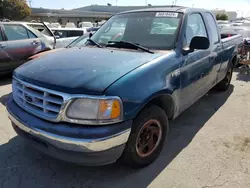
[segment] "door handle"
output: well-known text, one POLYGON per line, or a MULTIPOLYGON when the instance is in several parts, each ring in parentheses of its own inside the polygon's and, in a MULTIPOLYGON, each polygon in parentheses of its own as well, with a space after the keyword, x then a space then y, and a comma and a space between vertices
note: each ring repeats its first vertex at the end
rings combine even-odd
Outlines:
POLYGON ((39 44, 39 42, 38 41, 34 41, 30 44, 35 45, 39 44))

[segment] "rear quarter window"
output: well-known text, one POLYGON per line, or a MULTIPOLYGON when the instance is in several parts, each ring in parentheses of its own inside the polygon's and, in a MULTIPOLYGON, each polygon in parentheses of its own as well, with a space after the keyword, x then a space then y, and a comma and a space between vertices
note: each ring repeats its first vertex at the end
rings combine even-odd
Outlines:
POLYGON ((210 32, 209 31, 209 36, 213 43, 214 44, 219 42, 219 34, 217 29, 217 25, 214 18, 211 13, 205 13, 205 14, 207 21, 210 32))

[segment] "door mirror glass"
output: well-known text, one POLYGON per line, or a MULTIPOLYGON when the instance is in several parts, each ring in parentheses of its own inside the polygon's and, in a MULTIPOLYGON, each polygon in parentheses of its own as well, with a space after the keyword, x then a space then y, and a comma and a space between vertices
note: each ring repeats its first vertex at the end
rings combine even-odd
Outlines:
POLYGON ((192 50, 192 51, 197 49, 198 50, 205 50, 209 48, 210 44, 210 43, 207 37, 200 36, 196 36, 192 38, 190 45, 190 50, 192 50))

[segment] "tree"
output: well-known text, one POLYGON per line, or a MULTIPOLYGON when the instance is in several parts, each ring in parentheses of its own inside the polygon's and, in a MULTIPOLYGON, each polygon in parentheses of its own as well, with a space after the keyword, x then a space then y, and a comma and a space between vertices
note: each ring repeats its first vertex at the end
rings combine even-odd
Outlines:
POLYGON ((228 20, 228 16, 224 13, 222 14, 217 14, 216 17, 217 20, 228 20))
POLYGON ((25 0, 0 0, 0 9, 2 13, 0 16, 13 20, 21 20, 30 15, 31 14, 31 10, 29 6, 27 4, 25 0))

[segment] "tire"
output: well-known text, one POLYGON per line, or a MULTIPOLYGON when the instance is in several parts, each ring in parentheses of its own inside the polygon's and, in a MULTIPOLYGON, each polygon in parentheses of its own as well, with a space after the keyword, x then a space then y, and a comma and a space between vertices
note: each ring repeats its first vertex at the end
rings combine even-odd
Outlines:
POLYGON ((215 88, 216 89, 220 91, 226 91, 229 87, 231 82, 233 71, 233 69, 234 67, 232 63, 231 64, 230 62, 229 67, 226 74, 225 78, 216 85, 215 88))
POLYGON ((169 129, 168 119, 165 111, 161 108, 155 105, 151 105, 143 110, 135 119, 132 128, 131 133, 129 138, 122 156, 121 161, 125 164, 130 165, 128 166, 139 168, 144 167, 156 160, 162 150, 166 136, 167 136, 169 129), (146 143, 140 144, 144 142, 152 143, 145 147, 146 143), (150 147, 154 144, 155 145, 151 152, 150 147), (148 132, 149 129, 152 132, 148 132), (157 138, 157 133, 159 133, 157 138), (146 140, 149 139, 149 141, 146 140))

